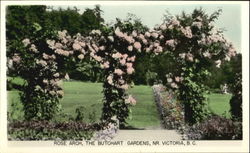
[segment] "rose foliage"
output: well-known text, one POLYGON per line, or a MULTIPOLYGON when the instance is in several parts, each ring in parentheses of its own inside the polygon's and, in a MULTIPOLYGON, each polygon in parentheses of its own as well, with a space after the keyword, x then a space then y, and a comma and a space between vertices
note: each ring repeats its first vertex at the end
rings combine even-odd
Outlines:
MULTIPOLYGON (((62 80, 68 77, 67 73, 58 68, 68 61, 81 61, 85 59, 89 59, 99 65, 104 75, 103 88, 104 100, 102 120, 110 122, 116 117, 122 126, 129 114, 129 106, 136 104, 136 100, 130 95, 127 92, 133 83, 131 78, 135 71, 134 65, 138 56, 142 54, 146 54, 153 57, 162 54, 166 54, 174 60, 176 68, 171 73, 166 74, 167 86, 176 91, 179 100, 183 103, 185 112, 185 120, 192 124, 203 120, 207 113, 205 99, 203 95, 205 90, 203 81, 209 74, 208 68, 213 62, 219 67, 224 60, 228 60, 237 53, 231 43, 227 41, 222 32, 213 25, 213 23, 221 11, 208 15, 201 9, 197 9, 191 14, 184 14, 177 16, 166 16, 163 23, 151 30, 128 29, 124 24, 105 25, 100 29, 96 29, 91 31, 88 36, 83 36, 79 34, 72 36, 68 34, 66 30, 58 32, 55 37, 44 34, 36 38, 24 38, 22 52, 17 53, 9 60, 13 68, 21 74, 21 76, 27 80, 27 84, 26 88, 23 92, 22 101, 24 105, 26 119, 51 119, 60 108, 59 99, 63 97, 64 93, 62 89, 62 80)), ((36 32, 39 33, 39 27, 36 32)))

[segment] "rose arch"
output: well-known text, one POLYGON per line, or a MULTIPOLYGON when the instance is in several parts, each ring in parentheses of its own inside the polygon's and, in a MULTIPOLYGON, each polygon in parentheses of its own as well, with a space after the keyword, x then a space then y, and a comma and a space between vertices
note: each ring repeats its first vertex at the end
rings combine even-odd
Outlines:
POLYGON ((66 73, 58 71, 60 66, 66 61, 80 61, 88 58, 92 61, 98 63, 103 70, 104 77, 103 88, 103 106, 102 121, 110 122, 116 117, 122 125, 124 123, 129 114, 129 105, 135 105, 136 102, 132 95, 128 95, 127 91, 131 86, 132 81, 131 77, 135 71, 134 65, 138 54, 149 54, 153 56, 161 54, 166 54, 174 60, 176 68, 173 72, 166 74, 167 86, 176 91, 179 100, 183 103, 185 115, 185 120, 190 123, 194 123, 203 119, 207 113, 205 99, 203 95, 204 90, 203 80, 209 73, 208 68, 211 63, 215 63, 219 67, 223 60, 228 60, 237 53, 231 43, 226 40, 220 30, 217 30, 212 23, 218 14, 213 14, 209 16, 201 12, 195 14, 170 17, 161 24, 153 29, 145 32, 140 31, 137 29, 128 30, 122 26, 115 25, 110 27, 106 26, 102 29, 94 30, 87 36, 83 36, 79 34, 70 37, 66 30, 59 31, 56 37, 44 37, 47 42, 41 42, 39 38, 31 38, 23 40, 25 51, 29 52, 28 56, 24 53, 16 54, 12 57, 13 62, 19 70, 21 75, 27 79, 27 85, 22 94, 22 101, 24 105, 25 117, 28 120, 33 119, 50 120, 59 109, 59 101, 63 96, 63 91, 61 85, 66 73))

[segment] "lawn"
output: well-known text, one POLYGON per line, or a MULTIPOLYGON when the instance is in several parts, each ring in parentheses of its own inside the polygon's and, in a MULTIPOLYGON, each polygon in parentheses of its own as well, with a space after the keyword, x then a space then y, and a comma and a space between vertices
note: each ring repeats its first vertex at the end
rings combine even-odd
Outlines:
MULTIPOLYGON (((75 110, 81 106, 85 107, 85 116, 87 123, 89 120, 89 116, 94 114, 94 117, 96 121, 100 119, 102 111, 102 83, 95 83, 85 82, 71 81, 69 82, 64 82, 64 86, 63 86, 65 94, 64 98, 61 101, 62 108, 62 112, 68 116, 71 116, 71 118, 75 118, 76 115, 75 110)), ((140 85, 133 88, 129 90, 129 93, 132 94, 137 101, 137 104, 131 108, 130 116, 127 120, 129 126, 136 128, 156 127, 160 127, 160 121, 159 117, 153 97, 152 91, 151 87, 147 86, 140 85)), ((230 117, 229 109, 230 109, 229 101, 232 95, 228 94, 216 94, 212 93, 212 94, 207 95, 209 107, 210 111, 216 114, 221 115, 225 115, 226 117, 230 117)), ((12 90, 8 92, 8 111, 12 112, 11 117, 17 119, 22 119, 23 114, 22 109, 22 104, 20 103, 19 94, 18 96, 19 90, 12 90), (16 111, 11 111, 12 108, 16 111)), ((16 80, 17 82, 21 82, 20 80, 16 80)), ((59 120, 62 117, 58 116, 59 120)))
POLYGON ((229 109, 230 111, 230 106, 229 102, 231 98, 232 95, 230 94, 219 94, 213 93, 205 96, 208 98, 208 105, 209 109, 211 112, 221 116, 226 116, 224 117, 230 118, 231 115, 230 114, 229 109))
MULTIPOLYGON (((93 83, 85 82, 72 81, 68 82, 64 82, 63 86, 65 94, 64 98, 61 100, 62 110, 63 113, 75 118, 76 114, 75 112, 76 108, 81 107, 79 106, 84 106, 86 110, 85 115, 87 119, 85 120, 88 121, 90 120, 88 118, 89 114, 95 114, 96 121, 101 117, 102 109, 102 83, 93 83)), ((127 119, 128 125, 137 128, 160 126, 160 121, 156 107, 153 98, 152 91, 151 87, 147 86, 136 86, 129 91, 134 97, 137 101, 137 105, 131 107, 130 117, 127 119)), ((11 110, 10 104, 16 104, 15 110, 19 110, 10 112, 15 112, 13 117, 18 118, 18 119, 22 118, 23 113, 21 110, 21 106, 18 91, 14 90, 8 92, 8 97, 9 105, 8 109, 11 110)))

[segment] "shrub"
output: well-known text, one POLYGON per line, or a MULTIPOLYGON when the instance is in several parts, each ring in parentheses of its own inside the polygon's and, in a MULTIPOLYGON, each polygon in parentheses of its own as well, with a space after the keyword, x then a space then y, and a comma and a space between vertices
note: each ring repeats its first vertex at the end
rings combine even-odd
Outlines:
POLYGON ((84 113, 86 110, 87 109, 83 106, 79 106, 81 107, 76 108, 75 113, 76 111, 76 119, 74 120, 79 121, 84 121, 84 113))
POLYGON ((230 101, 230 107, 231 105, 230 111, 233 119, 236 120, 242 121, 242 73, 240 72, 235 75, 235 81, 232 86, 232 91, 233 95, 230 101))
POLYGON ((68 122, 54 123, 46 121, 38 121, 32 120, 34 121, 20 121, 9 123, 8 128, 9 140, 53 140, 57 139, 66 140, 83 140, 87 140, 91 139, 95 131, 98 131, 102 129, 107 125, 104 123, 100 123, 88 124, 81 122, 68 122))
POLYGON ((230 119, 227 119, 223 117, 217 116, 212 116, 207 120, 201 123, 188 127, 184 133, 186 134, 187 138, 187 139, 200 140, 242 140, 242 123, 240 122, 235 122, 230 119))

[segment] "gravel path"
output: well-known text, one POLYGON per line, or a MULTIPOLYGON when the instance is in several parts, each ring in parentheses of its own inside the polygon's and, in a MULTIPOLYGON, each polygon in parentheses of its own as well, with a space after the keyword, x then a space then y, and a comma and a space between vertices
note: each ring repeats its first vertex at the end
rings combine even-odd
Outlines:
POLYGON ((179 134, 174 130, 118 130, 117 135, 112 139, 115 140, 125 140, 123 141, 130 140, 142 141, 153 140, 182 140, 182 136, 179 134))

